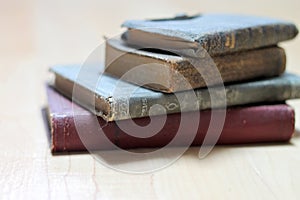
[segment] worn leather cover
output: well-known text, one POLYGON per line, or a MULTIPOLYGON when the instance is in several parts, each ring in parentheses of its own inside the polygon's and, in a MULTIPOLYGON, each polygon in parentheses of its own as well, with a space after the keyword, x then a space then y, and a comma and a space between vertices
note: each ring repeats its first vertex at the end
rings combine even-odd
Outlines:
MULTIPOLYGON (((187 56, 197 56, 197 50, 202 46, 211 56, 216 55, 225 54, 267 46, 274 45, 280 42, 294 38, 298 33, 297 27, 292 23, 285 21, 261 17, 241 15, 221 14, 205 14, 188 18, 180 18, 156 20, 128 20, 121 26, 129 28, 129 32, 124 35, 122 38, 130 44, 140 46, 154 46, 156 48, 168 48, 172 49, 172 44, 176 41, 185 41, 195 51, 188 51, 189 48, 181 49, 187 56), (143 39, 129 35, 135 30, 142 31, 145 36, 143 39), (157 43, 152 41, 161 38, 157 43), (164 36, 163 38, 157 36, 164 36)), ((178 46, 173 49, 178 50, 178 46)))
POLYGON ((240 52, 228 55, 221 56, 217 56, 210 58, 202 58, 197 64, 192 65, 189 60, 181 57, 160 52, 156 52, 136 49, 126 45, 122 40, 114 39, 109 39, 106 43, 106 72, 117 77, 124 77, 124 80, 155 90, 169 93, 204 87, 208 85, 216 85, 224 82, 225 83, 237 81, 245 81, 257 78, 271 77, 279 75, 284 72, 286 64, 286 57, 285 52, 282 48, 276 47, 263 48, 249 51, 240 52), (223 79, 217 78, 219 74, 208 72, 211 67, 216 67, 223 79), (209 83, 205 82, 204 76, 212 82, 209 83), (184 77, 186 81, 181 81, 180 76, 184 77), (152 82, 149 84, 145 84, 145 80, 152 82), (164 83, 164 87, 161 85, 152 83, 164 83), (128 76, 123 76, 126 72, 128 76), (200 75, 199 71, 203 72, 200 75))
MULTIPOLYGON (((64 94, 95 114, 102 117, 107 121, 124 120, 124 119, 137 118, 149 116, 149 111, 152 106, 157 104, 165 108, 155 107, 159 109, 152 109, 152 115, 160 115, 166 113, 174 113, 208 109, 212 107, 209 90, 206 88, 193 91, 186 91, 175 94, 169 94, 158 92, 131 84, 105 74, 100 77, 100 70, 101 66, 96 66, 93 68, 90 66, 83 67, 77 65, 55 66, 50 69, 55 75, 55 87, 64 94), (176 95, 182 99, 186 99, 192 97, 191 93, 196 96, 196 102, 187 103, 187 101, 180 103, 176 95), (77 94, 72 95, 74 83, 76 82, 77 94), (199 107, 195 106, 197 102, 199 107)), ((290 99, 300 98, 300 77, 296 75, 284 73, 282 76, 242 83, 238 83, 227 85, 225 87, 226 100, 227 106, 243 105, 252 103, 265 102, 271 102, 282 101, 290 99)), ((225 107, 223 96, 224 92, 218 87, 214 87, 214 108, 225 107)))
MULTIPOLYGON (((93 114, 73 103, 65 97, 54 90, 53 88, 47 87, 47 92, 49 117, 49 121, 51 129, 51 152, 78 151, 86 150, 82 141, 87 144, 90 150, 105 150, 109 148, 105 140, 99 140, 99 133, 93 131, 96 122, 100 125, 105 133, 102 137, 106 137, 114 144, 121 148, 127 149, 134 148, 148 148, 163 147, 171 141, 177 132, 180 122, 181 114, 171 114, 167 116, 167 120, 165 125, 160 132, 150 138, 138 138, 130 136, 122 131, 115 122, 110 122, 106 123, 102 118, 98 117, 95 123, 93 114), (79 136, 77 130, 87 130, 79 136), (74 115, 76 115, 76 127, 74 121, 74 115), (73 108, 77 111, 73 114, 73 108)), ((294 110, 289 106, 281 103, 277 105, 261 105, 245 107, 228 108, 224 127, 217 144, 240 144, 264 142, 284 142, 289 141, 293 134, 294 130, 294 110)), ((207 131, 211 115, 210 111, 200 111, 201 118, 198 129, 197 134, 192 145, 201 145, 207 131)), ((135 119, 135 122, 140 125, 147 125, 150 121, 150 117, 135 119)), ((195 123, 193 119, 195 112, 181 113, 190 117, 190 124, 195 123)), ((191 133, 188 126, 184 126, 186 128, 184 137, 189 137, 191 133)), ((161 120, 161 116, 152 117, 152 123, 161 120)), ((124 120, 119 123, 127 124, 127 120, 124 120)), ((176 145, 182 145, 179 140, 176 145)), ((184 144, 185 139, 181 138, 184 144)))

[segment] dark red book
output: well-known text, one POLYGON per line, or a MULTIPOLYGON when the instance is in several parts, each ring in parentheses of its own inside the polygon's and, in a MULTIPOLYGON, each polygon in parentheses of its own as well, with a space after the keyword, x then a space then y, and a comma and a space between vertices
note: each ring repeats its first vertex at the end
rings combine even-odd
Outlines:
MULTIPOLYGON (((50 87, 47 87, 48 106, 48 112, 49 122, 51 129, 51 146, 52 152, 77 151, 81 151, 86 150, 87 145, 89 149, 96 150, 106 150, 112 148, 107 143, 106 137, 111 142, 117 146, 124 149, 162 147, 168 144, 176 135, 182 115, 188 116, 191 124, 194 123, 193 118, 197 112, 190 112, 178 114, 169 114, 163 127, 156 135, 146 138, 138 138, 127 134, 119 128, 116 122, 107 122, 73 103, 68 99, 50 87), (104 134, 100 134, 98 130, 101 126, 104 134), (76 113, 73 113, 73 106, 76 113), (78 129, 81 134, 78 134, 78 129)), ((286 142, 290 140, 294 132, 294 110, 289 106, 285 104, 278 104, 276 105, 257 105, 242 107, 228 108, 226 111, 226 117, 224 127, 218 140, 217 144, 242 144, 268 142, 286 142)), ((199 111, 201 115, 196 136, 193 141, 192 145, 201 145, 205 137, 211 118, 211 111, 199 111)), ((139 126, 146 126, 150 121, 150 117, 133 119, 139 126)), ((174 145, 185 145, 185 138, 191 137, 191 130, 186 126, 185 134, 181 144, 181 140, 174 145)), ((162 120, 162 116, 154 116, 151 121, 153 122, 162 120)), ((126 125, 127 119, 117 122, 126 125)))

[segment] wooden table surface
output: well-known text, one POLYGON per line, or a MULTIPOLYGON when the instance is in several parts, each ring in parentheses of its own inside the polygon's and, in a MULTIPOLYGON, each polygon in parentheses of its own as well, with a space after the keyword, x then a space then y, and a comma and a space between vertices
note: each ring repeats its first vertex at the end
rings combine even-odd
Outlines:
MULTIPOLYGON (((44 85, 48 77, 48 67, 53 64, 82 63, 93 50, 103 42, 103 36, 113 36, 121 33, 120 24, 126 19, 140 19, 172 16, 177 13, 185 12, 192 14, 199 12, 223 12, 252 14, 280 18, 300 23, 299 0, 268 0, 264 1, 252 0, 241 1, 235 0, 220 1, 216 0, 190 1, 159 0, 143 1, 139 0, 81 1, 68 0, 38 1, 0 0, 0 83, 1 96, 0 101, 0 199, 147 199, 300 199, 300 134, 296 134, 289 144, 273 144, 242 146, 218 146, 205 160, 199 160, 197 156, 199 148, 191 148, 174 164, 155 173, 139 175, 126 174, 109 169, 96 161, 88 154, 74 154, 54 156, 50 153, 48 138, 40 110, 47 105, 44 85)), ((288 70, 300 74, 300 37, 298 39, 282 44, 288 55, 288 70)), ((289 102, 296 110, 296 128, 300 129, 300 102, 295 100, 289 102)))

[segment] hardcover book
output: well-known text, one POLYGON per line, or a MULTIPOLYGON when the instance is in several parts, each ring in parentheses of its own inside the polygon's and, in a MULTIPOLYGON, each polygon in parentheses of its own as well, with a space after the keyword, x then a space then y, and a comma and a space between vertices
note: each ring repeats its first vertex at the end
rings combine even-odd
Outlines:
MULTIPOLYGON (((50 87, 47 87, 48 111, 49 122, 51 129, 51 148, 52 152, 76 151, 85 151, 87 146, 91 150, 111 150, 104 137, 108 138, 110 142, 123 149, 144 148, 156 148, 163 147, 169 143, 176 135, 180 122, 181 114, 169 114, 165 124, 161 130, 154 136, 147 138, 139 138, 131 136, 120 129, 116 122, 106 122, 100 117, 95 119, 94 115, 71 101, 50 87), (96 130, 101 126, 104 133, 103 136, 96 130), (83 133, 79 134, 78 130, 85 130, 83 133)), ((294 110, 289 106, 285 104, 279 104, 277 105, 254 105, 246 107, 237 107, 227 109, 225 123, 217 144, 241 144, 265 142, 288 142, 294 133, 294 110)), ((206 134, 211 118, 211 111, 200 111, 201 120, 197 122, 192 120, 197 111, 193 112, 181 113, 191 118, 190 123, 198 123, 198 128, 196 136, 193 141, 192 145, 201 145, 206 134)), ((175 144, 177 147, 183 145, 186 137, 192 137, 189 126, 185 126, 184 138, 175 144)), ((138 124, 142 126, 147 125, 150 121, 150 117, 146 117, 133 120, 138 124)), ((152 123, 162 120, 161 116, 156 116, 151 119, 152 123)), ((127 125, 127 120, 123 120, 119 122, 123 125, 127 125)), ((133 133, 137 135, 142 133, 133 133)))
POLYGON ((236 53, 228 55, 212 57, 213 58, 202 58, 196 63, 191 63, 188 59, 163 52, 148 51, 143 49, 139 50, 126 45, 123 41, 116 39, 110 39, 106 41, 106 72, 114 76, 119 77, 123 76, 123 80, 146 87, 151 89, 168 93, 176 92, 224 83, 250 80, 256 78, 260 78, 277 76, 283 73, 285 69, 286 61, 285 51, 281 48, 277 47, 270 47, 236 53), (221 74, 210 73, 209 68, 215 67, 221 74), (182 75, 185 81, 180 81, 182 75), (222 78, 217 78, 220 74, 222 78), (149 85, 144 83, 149 81, 149 85), (208 79, 210 82, 204 82, 208 79))
POLYGON ((283 101, 300 97, 300 78, 296 75, 284 73, 282 76, 249 82, 226 85, 224 89, 217 87, 210 90, 206 88, 186 91, 182 92, 169 94, 158 92, 131 84, 105 74, 101 74, 100 66, 87 66, 71 65, 69 66, 55 66, 50 69, 55 75, 54 87, 65 95, 92 112, 107 121, 111 121, 145 117, 151 115, 158 115, 207 109, 212 108, 223 108, 225 105, 230 106, 242 105, 261 102, 272 102, 283 101), (193 102, 188 98, 193 97, 193 102), (211 96, 215 98, 212 101, 211 96), (210 94, 211 90, 213 94, 210 94))
POLYGON ((275 45, 280 42, 294 38, 298 33, 297 27, 292 23, 284 21, 261 17, 241 15, 219 14, 204 14, 190 17, 185 16, 168 19, 144 20, 130 20, 125 22, 122 26, 128 28, 128 31, 123 34, 122 38, 129 44, 147 48, 170 49, 178 52, 178 54, 193 57, 199 57, 203 53, 203 49, 207 51, 212 56, 223 54, 228 54, 263 47, 275 45))

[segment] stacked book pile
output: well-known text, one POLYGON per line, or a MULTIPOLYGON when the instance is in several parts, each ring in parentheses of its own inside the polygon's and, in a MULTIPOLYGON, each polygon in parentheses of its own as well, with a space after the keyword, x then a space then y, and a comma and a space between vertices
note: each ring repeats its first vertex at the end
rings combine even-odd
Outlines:
POLYGON ((103 64, 60 66, 51 66, 51 71, 55 76, 55 82, 47 87, 48 103, 48 114, 51 130, 52 152, 111 149, 113 146, 125 149, 136 148, 154 148, 163 147, 171 142, 176 136, 180 126, 182 133, 173 146, 187 145, 187 138, 191 139, 191 145, 201 145, 212 122, 212 111, 219 111, 226 114, 220 133, 209 132, 217 137, 217 144, 240 144, 264 142, 285 142, 290 140, 294 132, 294 110, 284 100, 300 98, 300 77, 286 72, 286 57, 284 49, 277 46, 280 42, 292 39, 298 34, 297 26, 288 22, 259 17, 211 14, 191 16, 184 15, 168 19, 126 21, 122 26, 127 28, 120 38, 107 39, 106 44, 106 58, 103 64), (105 65, 105 73, 100 72, 105 65), (211 91, 215 91, 212 96, 211 91))

